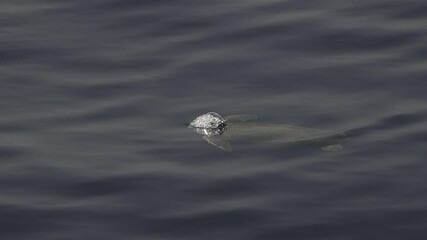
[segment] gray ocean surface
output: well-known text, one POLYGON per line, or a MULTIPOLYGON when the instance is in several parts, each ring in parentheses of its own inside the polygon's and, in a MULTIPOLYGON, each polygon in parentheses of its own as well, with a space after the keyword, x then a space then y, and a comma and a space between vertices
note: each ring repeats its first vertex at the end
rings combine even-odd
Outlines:
POLYGON ((194 240, 357 239, 427 239, 427 2, 408 0, 315 1, 293 0, 93 0, 1 0, 0 9, 0 240, 19 240, 123 239, 130 240, 194 240), (305 145, 265 145, 233 143, 233 152, 224 152, 208 144, 185 124, 199 115, 212 110, 222 115, 243 114, 257 115, 260 122, 291 124, 347 133, 342 151, 329 152, 305 145))

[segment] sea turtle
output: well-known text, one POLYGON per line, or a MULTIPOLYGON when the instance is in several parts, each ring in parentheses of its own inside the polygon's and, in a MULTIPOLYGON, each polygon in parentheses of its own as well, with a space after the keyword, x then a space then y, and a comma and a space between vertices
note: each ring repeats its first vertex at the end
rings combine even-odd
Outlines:
POLYGON ((225 151, 232 151, 230 141, 248 142, 252 142, 270 144, 278 144, 296 142, 321 142, 326 144, 321 145, 323 150, 330 151, 337 151, 342 149, 341 144, 330 144, 330 141, 322 141, 334 136, 343 136, 339 134, 333 134, 317 129, 284 124, 271 124, 252 122, 258 117, 251 115, 234 115, 223 117, 217 113, 213 112, 208 112, 198 117, 191 121, 188 127, 194 129, 197 133, 202 134, 204 139, 209 143, 225 151))

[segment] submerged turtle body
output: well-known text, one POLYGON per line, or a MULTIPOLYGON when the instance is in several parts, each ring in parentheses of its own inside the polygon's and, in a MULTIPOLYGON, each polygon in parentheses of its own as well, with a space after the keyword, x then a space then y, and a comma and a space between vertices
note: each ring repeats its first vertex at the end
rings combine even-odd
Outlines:
MULTIPOLYGON (((194 129, 198 133, 202 134, 204 139, 211 144, 226 151, 231 151, 232 147, 231 146, 230 141, 235 141, 247 143, 279 144, 283 144, 292 142, 311 141, 319 140, 332 135, 318 129, 295 126, 296 125, 278 124, 265 124, 248 121, 256 118, 255 116, 247 115, 234 115, 223 118, 217 113, 213 112, 209 112, 198 117, 189 124, 189 127, 194 129)), ((342 148, 339 144, 323 146, 322 149, 329 151, 336 151, 342 148)))

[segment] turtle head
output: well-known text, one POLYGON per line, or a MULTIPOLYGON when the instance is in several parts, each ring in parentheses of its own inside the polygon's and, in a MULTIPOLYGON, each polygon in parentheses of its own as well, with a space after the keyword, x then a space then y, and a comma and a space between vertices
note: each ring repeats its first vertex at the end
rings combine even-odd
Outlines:
POLYGON ((209 136, 217 136, 222 134, 225 130, 226 124, 227 126, 227 121, 223 118, 217 113, 213 112, 209 112, 197 117, 191 122, 190 123, 188 127, 192 128, 197 132, 204 135, 209 136))

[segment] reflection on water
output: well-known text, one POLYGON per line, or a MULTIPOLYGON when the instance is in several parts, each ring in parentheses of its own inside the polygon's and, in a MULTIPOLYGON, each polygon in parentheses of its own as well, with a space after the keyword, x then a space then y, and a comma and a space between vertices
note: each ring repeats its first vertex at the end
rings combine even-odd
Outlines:
POLYGON ((427 51, 425 43, 427 35, 427 6, 424 1, 382 0, 352 2, 279 0, 257 1, 144 1, 122 0, 74 1, 6 1, 0 3, 1 34, 0 43, 0 134, 0 181, 2 186, 0 196, 0 236, 5 239, 235 239, 423 239, 427 236, 426 175, 427 107, 426 103, 427 51), (343 151, 327 152, 301 145, 258 145, 234 144, 234 152, 223 152, 209 146, 185 125, 197 115, 215 110, 225 115, 250 114, 259 116, 262 122, 291 124, 347 133, 343 151))

